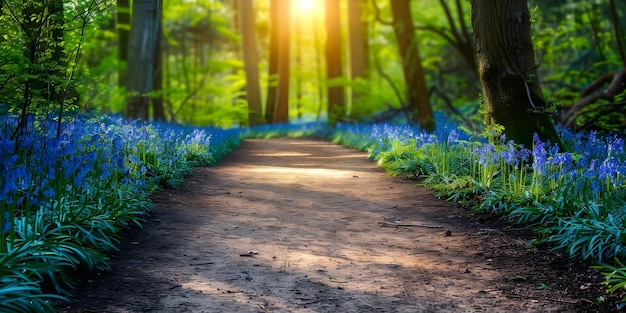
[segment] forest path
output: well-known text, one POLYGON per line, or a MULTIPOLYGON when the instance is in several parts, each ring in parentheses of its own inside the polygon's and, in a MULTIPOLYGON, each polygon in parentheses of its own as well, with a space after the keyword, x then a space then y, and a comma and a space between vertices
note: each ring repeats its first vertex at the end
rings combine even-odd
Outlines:
POLYGON ((571 297, 558 282, 569 271, 566 259, 543 259, 544 254, 528 253, 529 230, 491 229, 503 226, 495 219, 485 219, 455 205, 436 199, 428 189, 415 186, 415 181, 390 177, 369 160, 364 153, 323 141, 302 139, 269 139, 265 140, 245 140, 240 147, 214 167, 196 169, 180 189, 161 192, 153 197, 158 211, 144 228, 130 235, 112 261, 113 270, 90 278, 71 301, 59 308, 59 312, 488 312, 569 312, 581 310, 582 300, 571 297))

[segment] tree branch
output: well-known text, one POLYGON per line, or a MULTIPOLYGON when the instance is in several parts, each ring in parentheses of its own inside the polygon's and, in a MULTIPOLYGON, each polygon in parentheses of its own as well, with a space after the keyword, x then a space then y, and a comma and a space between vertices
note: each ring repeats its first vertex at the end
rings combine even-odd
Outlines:
POLYGON ((610 73, 603 75, 594 81, 581 92, 581 99, 567 110, 560 118, 561 122, 570 128, 574 128, 575 126, 576 119, 582 114, 583 108, 599 100, 604 99, 611 101, 620 91, 625 89, 623 85, 626 81, 626 68, 616 73, 610 73), (601 88, 610 80, 609 88, 602 90, 601 88))
POLYGON ((379 8, 377 3, 376 0, 372 0, 372 4, 375 11, 375 17, 378 22, 384 25, 391 26, 393 26, 393 22, 383 20, 380 14, 380 8, 379 8))

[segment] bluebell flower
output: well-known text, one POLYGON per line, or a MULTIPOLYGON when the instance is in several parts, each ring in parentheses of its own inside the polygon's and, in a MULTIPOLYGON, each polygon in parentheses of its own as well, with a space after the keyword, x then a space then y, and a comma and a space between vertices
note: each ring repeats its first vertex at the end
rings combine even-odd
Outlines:
POLYGON ((45 198, 53 198, 55 195, 55 190, 53 188, 49 187, 48 189, 47 187, 43 194, 45 198))
POLYGON ((607 146, 607 157, 611 157, 612 155, 613 154, 618 153, 616 154, 624 153, 624 140, 616 136, 611 141, 607 146))
POLYGON ((11 219, 10 214, 9 212, 5 211, 4 224, 3 222, 2 229, 2 233, 6 233, 11 230, 12 226, 12 224, 10 220, 11 219))
POLYGON ((572 162, 573 162, 573 158, 571 154, 566 152, 562 153, 560 153, 554 154, 550 160, 550 164, 552 165, 563 166, 572 162))
POLYGON ((493 153, 495 150, 494 146, 490 144, 485 144, 481 145, 477 152, 477 153, 479 157, 479 164, 483 166, 487 166, 491 165, 493 156, 493 153))
POLYGON ((451 130, 448 136, 447 143, 448 145, 452 145, 458 143, 459 136, 457 131, 455 130, 451 130))
POLYGON ((516 165, 521 161, 518 157, 518 150, 515 146, 513 142, 514 141, 509 141, 506 147, 501 152, 501 156, 504 162, 509 165, 516 165))
POLYGON ((547 161, 547 152, 544 144, 539 138, 535 132, 534 137, 534 145, 532 153, 533 160, 533 164, 532 166, 534 171, 539 175, 544 174, 545 172, 545 165, 547 161))

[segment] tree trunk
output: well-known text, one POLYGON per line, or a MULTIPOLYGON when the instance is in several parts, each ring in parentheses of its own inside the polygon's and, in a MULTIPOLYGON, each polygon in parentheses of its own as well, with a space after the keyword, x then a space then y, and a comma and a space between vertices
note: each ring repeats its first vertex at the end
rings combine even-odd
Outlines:
MULTIPOLYGON (((163 32, 163 19, 161 15, 158 21, 158 31, 155 48, 153 65, 154 69, 154 73, 152 77, 153 81, 153 89, 156 93, 152 98, 153 115, 155 120, 166 121, 166 118, 164 106, 163 83, 163 41, 164 37, 163 32)), ((163 8, 163 0, 159 0, 160 7, 163 8)))
MULTIPOLYGON (((298 73, 295 77, 296 84, 295 89, 295 101, 297 116, 299 120, 302 116, 302 108, 303 94, 302 83, 303 79, 302 75, 303 71, 302 52, 302 44, 303 40, 302 36, 297 36, 294 41, 295 48, 294 65, 298 73)), ((301 19, 296 19, 294 26, 294 30, 296 34, 302 34, 303 28, 301 19)))
POLYGON ((239 0, 239 10, 241 26, 244 66, 246 77, 246 92, 248 107, 248 120, 249 126, 255 126, 262 123, 262 107, 258 73, 258 56, 255 35, 254 25, 255 17, 254 4, 252 0, 239 0))
POLYGON ((340 2, 336 0, 326 0, 325 3, 326 44, 325 48, 327 84, 330 84, 327 88, 328 114, 328 121, 329 125, 334 125, 345 112, 345 98, 343 85, 333 82, 333 79, 339 79, 343 76, 342 71, 341 48, 340 2))
MULTIPOLYGON (((368 58, 367 51, 368 44, 367 31, 367 26, 366 22, 363 18, 363 9, 367 4, 367 0, 348 0, 348 25, 350 61, 350 80, 363 79, 367 80, 367 75, 366 75, 368 63, 367 62, 368 58)), ((359 92, 352 87, 350 90, 351 110, 353 113, 360 97, 359 92)))
POLYGON ((68 63, 65 51, 64 38, 65 27, 64 6, 64 1, 54 1, 49 4, 48 11, 50 14, 50 37, 48 40, 47 49, 51 49, 51 60, 47 62, 51 67, 47 74, 48 86, 50 102, 56 106, 58 114, 56 133, 58 139, 61 135, 63 122, 66 109, 65 105, 70 83, 67 81, 66 74, 68 63))
POLYGON ((534 51, 531 38, 530 25, 530 16, 526 0, 472 0, 472 23, 476 39, 478 63, 482 86, 487 125, 502 125, 507 138, 531 148, 533 141, 533 134, 537 133, 542 140, 549 140, 554 143, 561 143, 553 124, 546 111, 546 104, 543 97, 534 57, 534 51))
POLYGON ((273 123, 276 98, 278 71, 279 50, 280 16, 279 12, 280 0, 271 0, 270 5, 270 35, 269 54, 268 83, 266 99, 265 116, 265 122, 273 123))
POLYGON ((160 9, 159 2, 155 0, 133 0, 133 12, 129 46, 129 55, 127 77, 127 89, 131 94, 127 99, 124 115, 128 118, 137 118, 145 120, 149 120, 149 111, 150 97, 146 94, 153 89, 152 81, 154 58, 156 43, 158 35, 158 27, 160 16, 160 9))
POLYGON ((413 117, 418 123, 421 128, 426 131, 433 131, 435 127, 435 121, 431 106, 423 68, 419 51, 415 36, 415 29, 413 23, 410 5, 410 2, 405 0, 391 0, 391 5, 393 20, 393 27, 402 61, 403 65, 403 72, 408 95, 408 100, 413 110, 413 117))
POLYGON ((18 120, 18 124, 11 137, 19 142, 20 136, 28 131, 28 125, 27 120, 34 100, 42 97, 45 84, 42 79, 40 71, 35 70, 39 68, 38 64, 38 43, 40 39, 38 36, 41 25, 37 22, 41 19, 38 17, 43 8, 42 4, 38 5, 32 2, 26 2, 22 11, 24 22, 21 26, 24 30, 25 42, 24 56, 27 63, 28 75, 24 82, 24 87, 22 95, 23 102, 21 106, 18 120))
POLYGON ((279 6, 279 17, 280 21, 279 26, 279 47, 278 70, 278 85, 277 87, 273 123, 288 123, 289 94, 290 66, 290 5, 289 7, 290 0, 281 0, 279 6))
POLYGON ((118 87, 126 87, 126 71, 128 56, 128 50, 130 34, 131 13, 129 0, 117 0, 116 13, 116 26, 118 37, 118 61, 119 65, 118 74, 118 87))

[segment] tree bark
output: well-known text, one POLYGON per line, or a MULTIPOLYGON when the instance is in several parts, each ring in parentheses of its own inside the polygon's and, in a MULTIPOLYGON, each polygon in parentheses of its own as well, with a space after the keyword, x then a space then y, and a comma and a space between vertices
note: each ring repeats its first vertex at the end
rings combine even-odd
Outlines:
POLYGON ((133 12, 129 46, 129 55, 127 77, 127 89, 131 94, 127 99, 124 115, 128 118, 137 118, 145 120, 149 119, 149 111, 150 97, 146 94, 153 89, 152 81, 154 58, 156 44, 158 32, 158 25, 160 17, 160 9, 159 2, 155 0, 133 0, 133 12))
MULTIPOLYGON (((163 83, 163 41, 164 37, 163 32, 163 20, 162 16, 158 20, 158 31, 155 48, 153 65, 154 69, 154 73, 152 77, 153 81, 153 91, 157 92, 152 98, 153 115, 155 120, 166 121, 166 118, 164 106, 163 83)), ((163 8, 163 0, 159 0, 160 7, 163 8)))
POLYGON ((244 67, 246 78, 246 92, 248 107, 248 120, 249 126, 255 126, 262 123, 262 108, 258 70, 258 56, 255 36, 254 23, 255 19, 254 4, 252 0, 239 0, 239 12, 241 24, 242 42, 243 51, 244 67))
POLYGON ((429 98, 429 95, 418 47, 415 37, 415 29, 413 23, 410 5, 410 2, 405 0, 391 0, 391 6, 393 21, 393 27, 402 61, 404 77, 408 95, 408 100, 413 109, 413 119, 417 121, 419 125, 423 130, 431 132, 435 127, 435 120, 429 98))
POLYGON ((43 10, 43 4, 37 5, 32 2, 26 2, 22 12, 24 22, 21 26, 24 31, 25 38, 24 39, 25 43, 24 56, 28 66, 28 75, 24 82, 24 88, 22 94, 23 101, 21 106, 18 120, 18 124, 11 137, 16 140, 16 144, 19 142, 20 136, 28 131, 28 125, 27 120, 34 100, 43 97, 43 92, 45 84, 42 79, 40 71, 35 70, 39 68, 38 64, 39 29, 40 25, 38 16, 43 10))
POLYGON ((290 69, 290 5, 289 7, 290 0, 280 0, 278 5, 279 27, 279 34, 278 43, 279 47, 278 60, 278 86, 277 86, 273 120, 274 123, 289 123, 289 91, 290 69))
POLYGON ((327 84, 330 84, 327 88, 328 114, 328 121, 329 125, 334 125, 345 112, 345 98, 343 85, 333 82, 333 79, 340 79, 343 75, 342 71, 341 46, 340 3, 336 0, 325 0, 325 6, 326 44, 325 48, 326 64, 327 84))
MULTIPOLYGON (((367 51, 368 44, 367 31, 367 24, 363 17, 363 7, 367 5, 367 0, 348 0, 348 23, 350 62, 350 80, 361 79, 367 79, 368 58, 367 51)), ((358 91, 351 87, 350 91, 351 107, 353 113, 355 111, 355 107, 361 95, 358 91)))
POLYGON ((279 10, 280 0, 271 0, 270 5, 270 34, 269 55, 268 78, 268 83, 266 99, 265 116, 265 121, 272 123, 274 119, 274 111, 276 100, 277 83, 278 73, 279 47, 280 19, 279 10))
POLYGON ((484 105, 487 125, 502 125, 507 138, 527 147, 531 147, 533 143, 533 134, 537 133, 543 141, 549 140, 553 143, 560 143, 556 130, 549 116, 546 112, 547 106, 543 97, 534 57, 530 28, 530 15, 526 0, 472 0, 472 23, 476 39, 478 64, 483 92, 484 105))
POLYGON ((118 61, 119 65, 118 74, 118 86, 126 88, 126 71, 128 56, 128 49, 130 34, 131 13, 129 0, 117 0, 116 13, 116 26, 118 37, 118 61))

